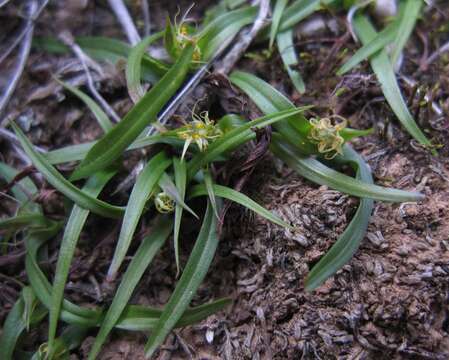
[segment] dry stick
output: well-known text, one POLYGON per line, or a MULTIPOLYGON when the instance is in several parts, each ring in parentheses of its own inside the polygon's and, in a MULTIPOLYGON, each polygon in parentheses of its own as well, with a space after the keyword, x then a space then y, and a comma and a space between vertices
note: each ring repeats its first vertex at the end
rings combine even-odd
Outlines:
POLYGON ((141 38, 127 9, 122 0, 108 0, 109 5, 112 9, 117 19, 120 23, 127 37, 130 44, 135 45, 140 42, 141 38))
POLYGON ((445 52, 449 51, 449 42, 447 42, 428 57, 424 64, 425 68, 426 67, 433 62, 440 56, 445 52))
MULTIPOLYGON (((15 134, 11 132, 6 129, 2 128, 0 128, 0 138, 1 138, 5 139, 14 144, 19 146, 21 145, 20 141, 15 134)), ((35 145, 34 148, 38 151, 43 153, 47 152, 45 149, 35 145)))
MULTIPOLYGON (((30 28, 34 26, 34 22, 39 16, 46 6, 48 4, 49 0, 45 0, 37 9, 33 14, 26 19, 26 22, 22 29, 19 32, 19 34, 6 50, 0 55, 0 65, 16 47, 24 37, 30 29, 30 28)), ((0 7, 2 6, 0 3, 0 7)))
POLYGON ((87 80, 87 84, 90 91, 94 97, 97 101, 112 119, 115 122, 119 122, 120 118, 117 114, 96 89, 92 76, 89 69, 88 63, 93 68, 100 74, 102 74, 101 67, 97 64, 85 54, 81 48, 75 43, 72 35, 68 32, 62 32, 59 37, 72 51, 78 58, 84 70, 87 80))
POLYGON ((150 16, 149 5, 147 0, 142 0, 142 7, 144 26, 144 36, 148 36, 150 35, 151 27, 150 16))
MULTIPOLYGON (((25 32, 24 39, 20 48, 18 59, 16 67, 13 72, 13 74, 7 83, 7 85, 0 100, 0 115, 2 114, 8 103, 16 87, 23 72, 30 51, 34 28, 33 17, 36 13, 37 7, 37 2, 33 0, 29 4, 28 10, 29 12, 27 22, 29 26, 25 32)), ((4 118, 0 122, 0 127, 2 127, 4 122, 4 118)))
POLYGON ((217 67, 216 70, 219 73, 225 74, 229 73, 236 63, 242 56, 264 25, 268 15, 270 7, 270 0, 260 0, 259 5, 259 11, 256 19, 251 29, 248 31, 242 34, 234 46, 225 57, 217 67))

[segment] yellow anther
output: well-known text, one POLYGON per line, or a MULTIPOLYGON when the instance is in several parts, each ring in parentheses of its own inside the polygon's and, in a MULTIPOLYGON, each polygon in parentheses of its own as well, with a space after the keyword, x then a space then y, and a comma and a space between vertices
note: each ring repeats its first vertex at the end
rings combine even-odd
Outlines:
POLYGON ((329 118, 323 118, 319 119, 313 118, 309 120, 312 127, 308 136, 310 141, 317 144, 317 148, 320 153, 323 153, 326 159, 331 159, 337 155, 342 153, 342 147, 344 143, 344 140, 339 133, 342 130, 347 126, 347 120, 337 115, 334 115, 329 118), (333 125, 331 119, 336 118, 342 120, 340 123, 333 125))

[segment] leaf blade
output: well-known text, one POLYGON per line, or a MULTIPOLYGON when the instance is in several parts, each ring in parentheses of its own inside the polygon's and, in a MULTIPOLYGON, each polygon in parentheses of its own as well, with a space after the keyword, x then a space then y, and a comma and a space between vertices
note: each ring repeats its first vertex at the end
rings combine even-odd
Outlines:
POLYGON ((188 72, 193 53, 193 45, 186 46, 178 60, 163 77, 160 81, 153 86, 127 114, 120 122, 91 148, 76 170, 72 174, 71 179, 74 180, 84 178, 94 172, 105 168, 118 158, 129 145, 133 142, 149 123, 156 121, 157 114, 165 104, 174 94, 182 83, 188 72))

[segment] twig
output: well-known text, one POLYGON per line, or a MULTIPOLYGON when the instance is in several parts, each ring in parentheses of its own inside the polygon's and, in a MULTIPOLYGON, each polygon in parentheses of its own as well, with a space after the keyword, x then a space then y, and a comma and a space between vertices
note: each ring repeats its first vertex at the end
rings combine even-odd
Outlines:
POLYGON ((259 11, 256 19, 251 29, 245 33, 241 34, 240 38, 229 52, 217 67, 216 70, 218 73, 227 74, 233 68, 236 63, 243 55, 253 40, 257 35, 264 25, 268 15, 270 7, 270 0, 260 0, 259 5, 259 11))
MULTIPOLYGON (((21 144, 19 140, 15 134, 11 132, 4 128, 0 128, 0 138, 1 138, 5 139, 14 144, 20 146, 21 144)), ((47 152, 45 149, 38 146, 34 146, 34 148, 38 151, 43 153, 47 152)))
MULTIPOLYGON (((30 29, 34 25, 34 21, 38 18, 40 14, 46 6, 48 4, 49 0, 45 0, 38 8, 33 14, 26 19, 25 24, 19 32, 19 34, 13 41, 6 50, 4 50, 2 54, 0 56, 0 65, 16 47, 24 37, 30 29)), ((0 8, 3 5, 5 4, 0 4, 0 8)))
MULTIPOLYGON (((33 17, 36 13, 37 7, 37 2, 33 0, 29 4, 28 10, 29 14, 27 21, 27 23, 29 26, 24 36, 24 39, 20 48, 18 58, 17 64, 10 79, 7 81, 7 85, 0 100, 0 115, 2 114, 8 103, 13 93, 16 88, 24 69, 27 60, 29 55, 33 33, 34 28, 33 17)), ((0 122, 0 127, 3 127, 3 118, 0 122)))
POLYGON ((120 23, 127 37, 130 44, 135 46, 141 40, 140 36, 128 11, 122 0, 108 0, 109 5, 112 9, 117 19, 120 23))
POLYGON ((425 68, 434 61, 445 52, 449 51, 449 41, 442 46, 430 55, 424 63, 423 66, 425 68))
POLYGON ((67 32, 62 32, 59 37, 66 45, 70 47, 73 52, 77 57, 80 61, 86 75, 88 88, 94 97, 97 101, 112 119, 115 122, 119 122, 120 118, 117 114, 96 89, 92 76, 90 72, 88 64, 101 74, 102 72, 101 68, 91 59, 87 56, 79 46, 75 43, 72 35, 67 32))
POLYGON ((144 35, 145 37, 150 35, 151 27, 150 16, 149 5, 147 0, 142 0, 142 7, 144 26, 144 35))

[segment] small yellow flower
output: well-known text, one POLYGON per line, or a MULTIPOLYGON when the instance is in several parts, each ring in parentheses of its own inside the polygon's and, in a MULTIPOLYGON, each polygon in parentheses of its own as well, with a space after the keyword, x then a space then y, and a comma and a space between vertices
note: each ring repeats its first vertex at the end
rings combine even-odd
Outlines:
POLYGON ((156 196, 154 200, 154 203, 157 210, 161 213, 170 213, 174 211, 175 207, 175 202, 168 194, 164 192, 159 192, 156 196))
POLYGON ((344 143, 344 139, 339 132, 347 126, 347 120, 337 115, 335 115, 328 118, 323 118, 319 119, 313 118, 309 120, 312 127, 308 136, 310 141, 316 144, 320 153, 323 153, 326 159, 332 159, 338 154, 342 154, 342 147, 344 143), (331 119, 333 118, 337 118, 341 120, 341 122, 333 125, 331 119))
POLYGON ((176 16, 175 18, 176 40, 177 46, 181 49, 185 48, 186 44, 193 44, 194 46, 193 61, 198 63, 201 59, 201 50, 197 44, 198 40, 197 36, 194 35, 192 29, 186 24, 188 21, 186 17, 190 9, 190 7, 182 18, 179 25, 176 24, 176 16))
POLYGON ((185 141, 181 159, 183 159, 188 148, 192 142, 196 143, 200 151, 202 152, 206 150, 210 140, 214 140, 222 135, 222 131, 215 125, 213 121, 209 119, 208 111, 204 111, 197 115, 193 113, 192 114, 193 121, 186 125, 184 129, 178 132, 178 136, 185 141))

